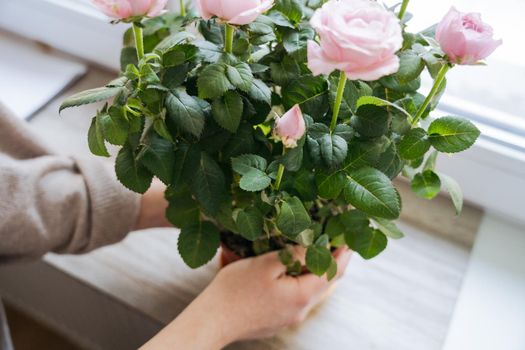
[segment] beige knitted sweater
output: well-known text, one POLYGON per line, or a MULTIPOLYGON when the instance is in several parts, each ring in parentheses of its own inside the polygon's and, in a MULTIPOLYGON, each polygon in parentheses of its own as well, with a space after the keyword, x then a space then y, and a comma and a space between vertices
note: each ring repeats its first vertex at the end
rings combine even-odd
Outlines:
MULTIPOLYGON (((69 253, 85 253, 98 247, 122 240, 135 224, 139 208, 139 197, 126 189, 115 180, 113 172, 106 164, 93 158, 85 158, 57 156, 32 133, 23 122, 15 117, 0 104, 0 264, 15 262, 22 259, 37 258, 48 252, 69 253)), ((11 349, 5 317, 0 302, 0 350, 11 349)))

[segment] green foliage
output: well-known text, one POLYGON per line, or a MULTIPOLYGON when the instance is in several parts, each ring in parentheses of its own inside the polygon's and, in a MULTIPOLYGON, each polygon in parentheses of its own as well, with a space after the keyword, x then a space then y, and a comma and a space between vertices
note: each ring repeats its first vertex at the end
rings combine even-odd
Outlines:
POLYGON ((386 247, 388 242, 387 237, 380 231, 368 227, 362 230, 355 230, 349 231, 345 233, 345 240, 348 246, 355 251, 360 254, 363 258, 368 260, 373 258, 382 252, 386 247))
POLYGON ((311 225, 311 219, 302 202, 298 197, 292 197, 281 203, 280 211, 277 217, 277 226, 284 235, 291 238, 295 237, 311 225))
POLYGON ((371 215, 387 219, 396 219, 400 216, 401 207, 399 194, 393 186, 388 178, 378 170, 369 167, 365 167, 357 170, 351 171, 347 174, 348 181, 344 190, 345 199, 348 203, 361 210, 371 215))
POLYGON ((386 248, 387 238, 396 239, 404 236, 393 220, 401 216, 401 197, 391 181, 401 174, 409 179, 416 195, 431 199, 442 189, 448 190, 457 213, 461 211, 463 199, 459 185, 451 178, 439 172, 436 164, 437 154, 462 152, 472 146, 480 134, 475 125, 464 119, 449 116, 422 123, 436 107, 446 87, 446 78, 441 82, 430 99, 418 92, 424 70, 435 79, 450 65, 435 42, 431 31, 414 34, 403 28, 403 46, 399 52, 400 66, 398 72, 375 81, 348 80, 342 93, 339 113, 332 126, 333 111, 337 110, 339 72, 314 77, 307 64, 307 41, 320 41, 310 23, 313 12, 323 4, 318 0, 276 0, 273 8, 250 24, 235 27, 231 52, 225 52, 225 24, 216 18, 204 20, 190 13, 185 18, 171 13, 142 21, 145 55, 138 61, 132 30, 126 31, 121 58, 122 75, 103 87, 79 93, 65 100, 60 109, 103 101, 108 102, 95 116, 87 133, 89 149, 96 155, 109 157, 107 143, 120 147, 115 166, 118 179, 128 188, 139 193, 147 191, 154 176, 166 184, 167 218, 182 230, 178 248, 188 266, 197 267, 209 261, 216 252, 221 236, 228 246, 243 256, 277 250, 291 275, 303 273, 303 265, 288 254, 287 246, 299 244, 307 248, 306 265, 310 272, 332 278, 337 274, 337 266, 330 249, 347 245, 366 259, 374 257, 386 248), (301 107, 307 132, 297 140, 297 147, 285 149, 275 132, 275 120, 295 105, 301 107), (201 35, 190 33, 194 24, 201 35))
POLYGON ((209 262, 215 255, 220 245, 220 238, 218 229, 211 222, 200 222, 193 225, 185 227, 181 230, 178 241, 178 250, 185 263, 192 268, 197 268, 209 262))
POLYGON ((466 119, 455 117, 443 117, 433 121, 430 125, 428 129, 429 140, 432 146, 438 151, 446 153, 455 153, 463 151, 471 147, 480 135, 479 129, 472 123, 466 119))
POLYGON ((416 174, 413 179, 411 183, 412 190, 421 198, 430 199, 434 198, 440 192, 441 186, 441 181, 438 175, 431 170, 426 170, 421 173, 416 174))

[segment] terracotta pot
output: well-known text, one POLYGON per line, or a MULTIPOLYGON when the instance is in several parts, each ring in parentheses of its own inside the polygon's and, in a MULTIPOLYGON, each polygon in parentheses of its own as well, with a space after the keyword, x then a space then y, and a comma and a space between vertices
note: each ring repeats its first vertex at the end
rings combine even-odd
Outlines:
POLYGON ((230 264, 234 262, 243 259, 223 243, 221 241, 221 246, 220 267, 223 268, 230 264))

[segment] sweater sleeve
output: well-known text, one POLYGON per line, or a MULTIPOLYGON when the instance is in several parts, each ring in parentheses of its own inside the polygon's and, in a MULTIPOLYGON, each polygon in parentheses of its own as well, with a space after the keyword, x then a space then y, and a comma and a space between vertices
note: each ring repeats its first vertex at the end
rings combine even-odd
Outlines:
POLYGON ((116 181, 113 170, 102 161, 92 158, 81 158, 47 155, 26 159, 16 159, 0 152, 0 262, 24 259, 30 257, 38 257, 50 251, 60 253, 86 253, 98 247, 120 241, 133 227, 137 219, 139 208, 139 196, 126 189, 116 181))

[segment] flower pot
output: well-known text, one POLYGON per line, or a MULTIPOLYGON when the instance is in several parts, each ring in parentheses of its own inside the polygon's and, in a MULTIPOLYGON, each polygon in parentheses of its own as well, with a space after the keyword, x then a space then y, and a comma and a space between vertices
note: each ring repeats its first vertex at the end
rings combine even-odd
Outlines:
POLYGON ((220 264, 220 268, 223 268, 232 263, 241 259, 243 258, 239 256, 239 255, 229 248, 226 244, 222 243, 221 244, 220 258, 219 262, 220 264))

